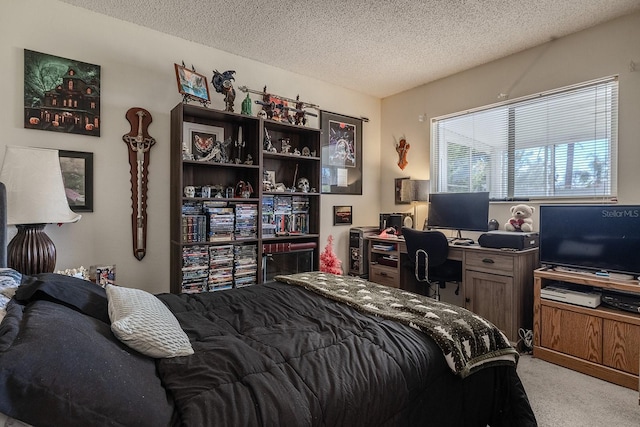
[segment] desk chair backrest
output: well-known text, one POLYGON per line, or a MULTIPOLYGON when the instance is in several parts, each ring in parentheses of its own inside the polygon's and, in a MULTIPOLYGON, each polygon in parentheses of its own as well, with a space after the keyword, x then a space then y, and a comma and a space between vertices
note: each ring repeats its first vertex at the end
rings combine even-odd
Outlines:
POLYGON ((448 240, 442 232, 433 230, 427 231, 422 231, 409 228, 403 227, 402 232, 406 243, 408 259, 414 265, 418 280, 423 281, 428 281, 428 276, 420 274, 418 278, 418 273, 426 271, 426 268, 430 269, 444 264, 447 260, 449 248, 448 240), (428 256, 420 256, 422 250, 428 256), (426 265, 428 259, 428 266, 426 265))

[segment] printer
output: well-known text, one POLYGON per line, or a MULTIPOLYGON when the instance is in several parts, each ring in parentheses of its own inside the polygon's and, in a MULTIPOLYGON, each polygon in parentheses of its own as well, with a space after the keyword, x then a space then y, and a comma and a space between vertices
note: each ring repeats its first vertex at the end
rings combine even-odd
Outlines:
POLYGON ((504 249, 523 250, 540 246, 539 245, 539 233, 535 232, 519 232, 499 231, 497 230, 484 233, 477 239, 480 246, 490 248, 504 249))

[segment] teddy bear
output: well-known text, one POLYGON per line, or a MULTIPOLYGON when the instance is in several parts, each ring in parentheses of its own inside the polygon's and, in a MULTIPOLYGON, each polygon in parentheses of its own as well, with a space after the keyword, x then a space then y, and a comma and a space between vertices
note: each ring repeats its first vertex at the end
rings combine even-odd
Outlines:
POLYGON ((524 204, 520 204, 511 207, 510 210, 512 216, 509 220, 505 225, 505 230, 509 231, 524 232, 533 232, 533 221, 531 218, 535 209, 535 208, 524 204))

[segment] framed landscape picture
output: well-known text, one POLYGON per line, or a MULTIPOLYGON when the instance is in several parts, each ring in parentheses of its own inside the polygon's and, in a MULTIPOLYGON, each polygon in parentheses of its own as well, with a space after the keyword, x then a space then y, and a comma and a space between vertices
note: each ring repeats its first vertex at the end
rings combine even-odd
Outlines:
POLYGON ((210 101, 210 95, 207 80, 205 76, 178 64, 174 64, 179 93, 182 94, 185 101, 192 99, 194 99, 204 104, 208 104, 210 101))
POLYGON ((352 206, 334 206, 334 225, 352 225, 352 206))
POLYGON ((59 150, 59 157, 63 180, 68 203, 70 208, 75 212, 93 212, 93 153, 85 152, 69 151, 59 150))

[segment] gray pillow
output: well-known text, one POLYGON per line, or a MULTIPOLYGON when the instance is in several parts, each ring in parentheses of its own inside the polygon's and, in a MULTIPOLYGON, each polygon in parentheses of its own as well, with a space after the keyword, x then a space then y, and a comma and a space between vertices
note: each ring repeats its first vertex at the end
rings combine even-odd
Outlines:
POLYGON ((109 317, 111 321, 111 329, 117 338, 123 343, 141 353, 156 358, 166 358, 191 355, 194 351, 186 334, 173 314, 157 297, 143 290, 110 285, 106 287, 109 317))

